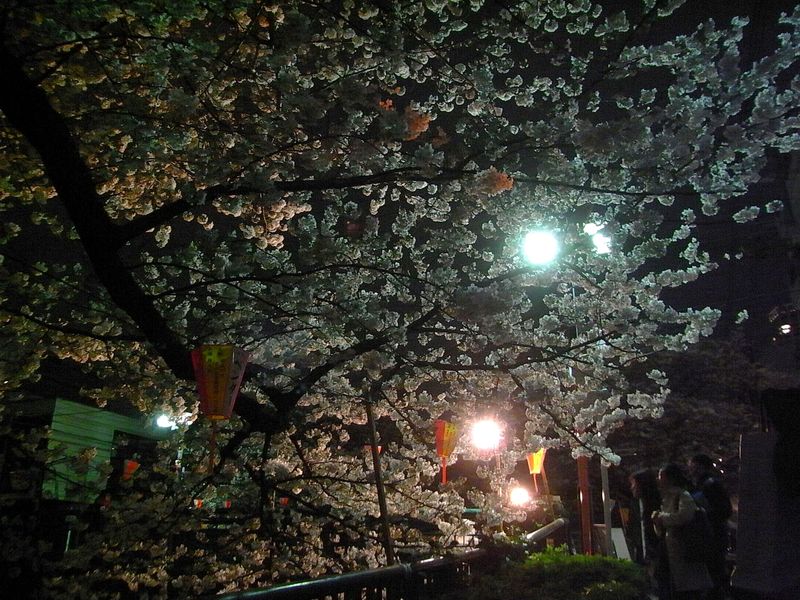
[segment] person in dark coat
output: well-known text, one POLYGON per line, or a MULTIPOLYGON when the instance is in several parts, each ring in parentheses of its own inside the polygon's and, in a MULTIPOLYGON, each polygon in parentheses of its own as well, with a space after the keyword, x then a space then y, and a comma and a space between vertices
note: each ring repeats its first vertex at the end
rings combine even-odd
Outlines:
MULTIPOLYGON (((660 541, 655 531, 652 520, 652 513, 660 509, 661 501, 658 489, 656 472, 650 469, 643 469, 632 473, 629 477, 629 483, 633 500, 630 523, 628 532, 632 547, 634 561, 644 566, 648 574, 653 588, 657 590, 659 578, 659 568, 666 568, 665 564, 660 564, 660 541)), ((668 600, 667 592, 659 590, 659 600, 668 600)))
POLYGON ((703 562, 687 560, 686 551, 677 530, 693 520, 697 505, 687 488, 689 483, 678 464, 667 464, 659 470, 658 480, 662 501, 660 510, 654 513, 652 517, 656 532, 664 539, 669 569, 670 600, 703 600, 713 585, 706 566, 703 562))
POLYGON ((692 495, 698 505, 705 509, 713 534, 713 550, 707 564, 710 575, 714 583, 714 587, 708 596, 708 600, 724 600, 729 578, 727 573, 726 558, 729 538, 728 531, 728 521, 732 514, 732 508, 729 494, 716 473, 712 459, 704 454, 697 454, 689 460, 689 471, 693 484, 692 495))

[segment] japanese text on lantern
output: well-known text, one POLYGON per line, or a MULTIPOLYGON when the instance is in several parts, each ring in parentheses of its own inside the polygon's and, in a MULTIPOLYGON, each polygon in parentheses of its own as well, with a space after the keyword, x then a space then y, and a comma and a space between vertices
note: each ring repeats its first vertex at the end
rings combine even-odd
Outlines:
POLYGON ((436 421, 436 444, 437 454, 439 457, 446 458, 451 454, 455 446, 457 429, 455 425, 445 420, 440 419, 436 421))
POLYGON ((441 460, 441 483, 447 483, 447 459, 455 447, 457 436, 457 429, 455 425, 442 419, 438 419, 435 423, 435 429, 436 451, 441 460))

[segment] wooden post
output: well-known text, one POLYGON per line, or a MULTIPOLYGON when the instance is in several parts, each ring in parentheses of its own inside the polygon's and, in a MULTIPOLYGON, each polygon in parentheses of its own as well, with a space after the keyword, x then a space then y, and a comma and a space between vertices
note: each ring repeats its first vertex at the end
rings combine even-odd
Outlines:
POLYGON ((585 456, 581 456, 577 458, 578 482, 578 487, 580 511, 581 538, 582 552, 588 555, 593 554, 591 533, 592 525, 589 479, 589 458, 585 456))
POLYGON ((613 543, 612 534, 611 502, 608 470, 608 466, 601 460, 601 474, 603 501, 604 519, 605 537, 608 556, 617 557, 613 543))

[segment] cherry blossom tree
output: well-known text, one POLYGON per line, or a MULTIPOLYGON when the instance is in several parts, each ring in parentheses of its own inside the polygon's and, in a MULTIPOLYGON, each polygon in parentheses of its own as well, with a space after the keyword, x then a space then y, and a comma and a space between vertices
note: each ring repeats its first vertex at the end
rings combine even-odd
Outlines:
MULTIPOLYGON (((54 596, 142 591, 164 596, 234 589, 384 563, 372 463, 365 458, 367 402, 376 414, 391 533, 398 550, 448 546, 462 529, 463 496, 457 484, 438 486, 432 423, 443 415, 463 429, 473 417, 489 414, 508 420, 502 459, 495 463, 496 498, 516 460, 535 447, 564 447, 617 460, 606 438, 626 420, 659 416, 669 389, 664 373, 650 368, 645 385, 627 375, 654 351, 680 351, 711 333, 719 312, 708 308, 676 309, 661 299, 661 291, 693 281, 716 266, 693 235, 696 219, 711 215, 743 221, 779 207, 772 197, 742 208, 740 198, 756 187, 769 154, 797 150, 799 12, 775 17, 776 37, 768 55, 743 59, 748 18, 686 23, 678 1, 646 0, 625 10, 586 1, 262 2, 251 0, 153 2, 57 0, 3 4, 0 68, 2 230, 2 402, 16 402, 58 362, 80 366, 76 385, 87 402, 128 401, 145 414, 194 415, 160 446, 161 464, 136 478, 98 521, 86 525, 81 545, 41 571, 44 588, 54 596), (204 343, 233 343, 252 354, 233 419, 221 428, 215 467, 208 470, 209 426, 198 414, 189 350, 204 343), (535 227, 556 231, 561 254, 549 265, 531 266, 519 252, 524 234, 535 227), (205 526, 191 499, 235 499, 227 525, 205 526), (588 223, 601 228, 612 251, 598 254, 584 229, 588 223), (180 478, 169 468, 180 448, 186 472, 180 478)), ((477 456, 462 438, 452 458, 477 456)))

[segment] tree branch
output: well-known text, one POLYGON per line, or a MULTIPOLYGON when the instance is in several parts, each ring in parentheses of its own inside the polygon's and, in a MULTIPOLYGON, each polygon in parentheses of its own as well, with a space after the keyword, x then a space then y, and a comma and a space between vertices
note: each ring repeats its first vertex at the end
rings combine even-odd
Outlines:
POLYGON ((454 174, 447 175, 443 174, 435 177, 423 176, 416 167, 404 167, 374 174, 314 179, 301 179, 289 181, 272 181, 267 185, 261 186, 230 184, 218 184, 198 191, 195 199, 189 199, 184 196, 172 203, 161 207, 146 215, 141 216, 125 224, 119 226, 119 237, 124 242, 129 241, 149 230, 164 224, 176 217, 191 210, 195 206, 206 206, 216 199, 221 197, 254 194, 265 194, 272 191, 291 192, 319 191, 345 189, 399 181, 426 181, 455 178, 454 174))
POLYGON ((192 373, 188 352, 149 298, 141 290, 116 253, 121 244, 119 230, 104 211, 103 204, 98 195, 88 167, 80 155, 77 142, 69 130, 62 116, 54 109, 45 93, 32 82, 15 58, 5 47, 0 46, 0 79, 5 83, 0 88, 0 107, 10 122, 28 141, 41 157, 43 167, 74 225, 91 264, 101 283, 114 302, 128 314, 178 377, 191 379, 192 373))

